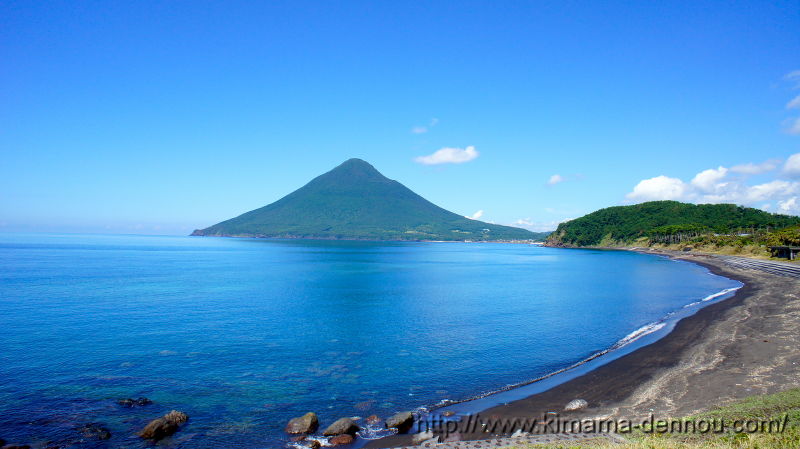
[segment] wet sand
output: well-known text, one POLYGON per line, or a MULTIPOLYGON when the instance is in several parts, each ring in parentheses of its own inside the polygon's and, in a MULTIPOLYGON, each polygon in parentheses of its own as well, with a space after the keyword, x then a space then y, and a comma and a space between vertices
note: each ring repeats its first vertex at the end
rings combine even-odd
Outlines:
MULTIPOLYGON (((745 284, 732 298, 710 305, 677 323, 673 331, 663 338, 584 375, 541 393, 481 412, 480 416, 495 418, 537 418, 548 412, 558 412, 562 419, 609 418, 639 421, 653 414, 658 418, 692 414, 752 395, 776 392, 800 386, 800 279, 731 267, 713 257, 672 253, 674 257, 703 265, 716 274, 741 281, 745 284), (564 406, 576 397, 588 401, 589 407, 577 412, 563 412, 564 406)), ((399 435, 370 442, 366 447, 372 448, 410 446, 410 435, 399 435)), ((489 438, 490 434, 464 434, 463 439, 489 438)))

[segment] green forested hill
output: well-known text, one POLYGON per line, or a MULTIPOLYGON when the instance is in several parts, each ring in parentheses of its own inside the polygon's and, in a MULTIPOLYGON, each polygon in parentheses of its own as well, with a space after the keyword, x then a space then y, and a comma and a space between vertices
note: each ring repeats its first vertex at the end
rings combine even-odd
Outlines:
POLYGON ((656 240, 660 237, 674 235, 686 235, 721 234, 783 228, 800 223, 800 217, 774 214, 757 209, 728 204, 690 204, 673 201, 654 201, 634 205, 610 207, 596 211, 582 217, 560 224, 555 232, 548 237, 548 243, 561 246, 586 246, 614 244, 623 244, 644 237, 656 240))
POLYGON ((491 224, 466 218, 437 206, 418 195, 398 182, 385 177, 370 164, 360 159, 350 159, 332 170, 314 179, 303 187, 273 203, 193 233, 200 236, 229 236, 252 237, 341 239, 402 240, 513 240, 542 239, 543 235, 518 228, 491 224))

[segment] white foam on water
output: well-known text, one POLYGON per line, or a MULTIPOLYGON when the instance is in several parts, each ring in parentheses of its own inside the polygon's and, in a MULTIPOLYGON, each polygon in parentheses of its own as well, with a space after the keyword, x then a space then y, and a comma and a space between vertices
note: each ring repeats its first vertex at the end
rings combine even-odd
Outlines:
POLYGON ((610 349, 617 349, 627 345, 633 342, 646 335, 650 334, 659 330, 663 328, 667 324, 663 320, 656 322, 650 323, 637 329, 621 339, 614 344, 610 349))
POLYGON ((686 305, 684 308, 688 308, 705 302, 710 301, 719 297, 740 289, 743 286, 735 287, 724 289, 716 293, 710 295, 700 300, 686 305))
POLYGON ((368 440, 372 440, 382 438, 396 433, 396 429, 388 429, 384 427, 381 423, 373 424, 368 423, 357 432, 357 436, 363 439, 368 440))

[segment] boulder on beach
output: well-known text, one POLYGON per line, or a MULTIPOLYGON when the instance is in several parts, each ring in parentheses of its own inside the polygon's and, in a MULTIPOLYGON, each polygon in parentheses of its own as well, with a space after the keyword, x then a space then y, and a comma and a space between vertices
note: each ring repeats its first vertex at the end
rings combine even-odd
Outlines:
POLYGON ((338 435, 330 439, 329 443, 334 446, 345 445, 353 443, 354 437, 348 434, 341 434, 343 435, 338 435))
POLYGON ((391 417, 386 420, 386 428, 393 428, 397 429, 398 433, 406 433, 412 427, 414 420, 413 414, 410 412, 400 412, 391 417))
POLYGON ((317 415, 311 411, 302 416, 293 418, 286 425, 285 431, 290 434, 306 434, 315 432, 319 426, 319 421, 317 415))
POLYGON ((185 423, 188 419, 188 415, 182 412, 173 410, 167 414, 148 423, 143 430, 139 432, 139 436, 146 439, 159 440, 171 435, 175 433, 181 424, 185 423))
POLYGON ((567 404, 564 409, 566 411, 574 411, 584 409, 588 407, 588 403, 586 400, 582 399, 574 399, 567 404))
POLYGON ((141 397, 137 399, 127 398, 121 399, 117 401, 118 404, 124 407, 130 408, 152 404, 151 400, 145 397, 141 397))
POLYGON ((86 438, 102 440, 107 440, 111 438, 111 433, 106 427, 99 423, 89 423, 85 425, 78 428, 78 431, 86 438))
POLYGON ((412 436, 412 445, 418 445, 424 442, 431 440, 435 438, 438 439, 431 430, 426 432, 418 433, 412 436))
POLYGON ((353 419, 349 418, 340 418, 324 430, 323 435, 326 436, 334 436, 346 434, 355 435, 356 432, 360 430, 359 426, 355 423, 353 419))

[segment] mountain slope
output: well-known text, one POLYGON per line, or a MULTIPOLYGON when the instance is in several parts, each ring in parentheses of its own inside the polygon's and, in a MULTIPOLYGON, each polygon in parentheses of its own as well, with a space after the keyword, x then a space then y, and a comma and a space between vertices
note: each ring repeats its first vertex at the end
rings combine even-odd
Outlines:
POLYGON ((523 229, 490 224, 466 218, 434 205, 398 182, 385 177, 370 164, 360 159, 350 159, 332 170, 314 179, 303 187, 273 203, 201 230, 197 230, 191 235, 290 238, 404 240, 493 240, 536 239, 538 235, 523 229))
POLYGON ((561 224, 547 239, 548 244, 555 246, 584 246, 626 244, 642 237, 654 239, 672 235, 695 236, 706 234, 722 234, 756 230, 777 229, 800 223, 800 217, 773 214, 757 209, 728 204, 690 204, 673 201, 654 201, 628 206, 618 206, 601 209, 579 218, 561 224))

